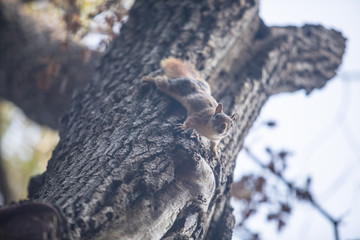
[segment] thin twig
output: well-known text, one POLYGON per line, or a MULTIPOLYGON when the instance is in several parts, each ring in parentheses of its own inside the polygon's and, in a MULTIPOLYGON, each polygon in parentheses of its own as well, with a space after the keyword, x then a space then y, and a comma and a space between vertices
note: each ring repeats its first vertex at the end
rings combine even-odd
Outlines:
MULTIPOLYGON (((248 156, 256 163, 262 168, 267 170, 269 171, 280 180, 292 191, 296 193, 297 192, 304 192, 304 189, 301 188, 296 186, 292 183, 286 179, 284 177, 280 172, 277 172, 270 169, 268 165, 265 164, 250 151, 248 147, 244 147, 244 149, 248 156)), ((338 226, 341 221, 341 219, 336 219, 329 214, 312 196, 307 197, 309 198, 305 198, 315 209, 329 221, 332 223, 334 231, 335 240, 339 240, 340 239, 339 235, 338 226)))

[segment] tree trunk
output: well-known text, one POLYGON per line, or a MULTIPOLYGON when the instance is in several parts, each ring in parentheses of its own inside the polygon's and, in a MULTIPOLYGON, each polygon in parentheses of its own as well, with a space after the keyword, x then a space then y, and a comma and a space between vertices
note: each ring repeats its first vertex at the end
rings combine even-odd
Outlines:
POLYGON ((320 26, 267 28, 258 17, 258 1, 251 0, 229 1, 171 1, 137 0, 131 11, 129 21, 104 57, 91 82, 74 97, 70 110, 61 118, 59 131, 61 139, 48 165, 46 172, 29 186, 29 197, 55 205, 68 224, 67 239, 231 239, 234 220, 229 202, 229 193, 236 156, 248 131, 267 99, 275 93, 305 89, 308 94, 315 88, 320 88, 334 75, 344 52, 345 41, 341 34, 333 30, 327 30, 320 26), (219 159, 212 158, 208 140, 203 137, 190 138, 190 134, 181 134, 174 131, 174 126, 186 119, 186 111, 179 103, 157 90, 154 86, 140 83, 140 78, 159 69, 160 60, 168 56, 173 56, 193 62, 211 86, 215 98, 224 105, 224 111, 229 114, 236 111, 240 116, 231 132, 219 145, 221 153, 219 159))

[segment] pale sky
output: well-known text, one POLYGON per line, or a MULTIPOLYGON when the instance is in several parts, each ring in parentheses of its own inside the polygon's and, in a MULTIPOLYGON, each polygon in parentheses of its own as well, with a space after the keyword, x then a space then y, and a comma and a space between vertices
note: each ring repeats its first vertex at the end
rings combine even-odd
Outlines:
MULTIPOLYGON (((360 23, 360 1, 354 0, 291 0, 261 0, 260 15, 268 26, 277 25, 277 26, 290 25, 301 26, 305 24, 321 24, 328 28, 333 28, 341 32, 348 39, 343 64, 338 71, 339 76, 334 78, 321 90, 316 90, 307 98, 303 92, 276 95, 268 101, 262 110, 261 115, 254 126, 254 130, 250 133, 245 142, 263 161, 267 160, 264 149, 267 145, 277 150, 286 149, 292 151, 293 155, 288 161, 287 178, 299 183, 303 183, 309 174, 313 178, 312 189, 318 202, 331 214, 335 217, 345 216, 339 229, 341 239, 360 239, 360 125, 360 33, 358 24, 360 23), (270 119, 277 120, 278 127, 272 130, 260 127, 260 123, 270 119)), ((331 224, 308 204, 293 202, 294 208, 287 225, 281 233, 277 233, 275 224, 266 221, 265 209, 260 209, 262 213, 249 221, 249 226, 254 230, 261 232, 264 240, 307 239, 311 240, 328 239, 334 239, 333 230, 331 224)), ((262 173, 242 152, 239 156, 235 174, 235 180, 245 173, 254 171, 262 173)), ((235 234, 234 239, 239 239, 235 234)))

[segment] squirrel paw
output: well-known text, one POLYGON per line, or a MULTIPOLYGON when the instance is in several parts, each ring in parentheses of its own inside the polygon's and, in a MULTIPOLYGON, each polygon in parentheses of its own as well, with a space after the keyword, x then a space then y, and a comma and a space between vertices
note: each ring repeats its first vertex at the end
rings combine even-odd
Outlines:
POLYGON ((215 159, 219 159, 219 154, 217 150, 213 150, 213 156, 215 159))
POLYGON ((141 78, 141 82, 153 82, 156 80, 153 78, 148 76, 144 76, 141 78))
POLYGON ((180 123, 176 124, 175 129, 177 132, 184 134, 188 132, 189 130, 190 129, 185 128, 183 124, 178 124, 180 123))
POLYGON ((215 142, 211 142, 211 148, 210 148, 213 154, 213 157, 216 159, 220 158, 219 157, 219 153, 217 149, 217 143, 215 142))

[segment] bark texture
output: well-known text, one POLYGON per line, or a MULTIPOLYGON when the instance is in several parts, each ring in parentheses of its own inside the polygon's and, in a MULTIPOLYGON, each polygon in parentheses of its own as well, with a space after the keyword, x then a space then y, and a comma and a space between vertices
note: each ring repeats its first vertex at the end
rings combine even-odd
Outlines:
POLYGON ((29 197, 56 205, 68 224, 68 239, 231 239, 234 222, 229 203, 229 195, 235 158, 248 131, 267 99, 274 93, 304 89, 308 92, 315 88, 321 87, 335 74, 335 70, 341 62, 345 41, 340 33, 317 26, 277 28, 267 28, 258 17, 258 1, 252 0, 228 1, 165 1, 137 0, 131 11, 129 21, 123 29, 121 35, 105 55, 90 84, 75 96, 70 109, 60 122, 60 142, 55 150, 45 173, 30 185, 29 197), (212 157, 208 142, 204 137, 190 138, 190 134, 183 135, 173 130, 176 123, 182 123, 186 117, 186 111, 181 105, 158 91, 154 86, 140 83, 140 78, 159 69, 160 60, 168 55, 188 60, 195 64, 212 88, 216 99, 223 104, 225 113, 239 112, 239 118, 230 135, 224 139, 219 146, 221 153, 219 160, 212 157))
POLYGON ((99 54, 92 52, 85 47, 79 46, 70 42, 64 42, 52 37, 51 30, 30 18, 20 15, 17 11, 17 6, 3 3, 0 4, 0 97, 13 102, 21 108, 30 118, 39 123, 57 130, 59 119, 70 106, 71 98, 76 88, 83 88, 86 83, 90 80, 94 67, 93 62, 97 59, 99 54))

